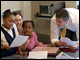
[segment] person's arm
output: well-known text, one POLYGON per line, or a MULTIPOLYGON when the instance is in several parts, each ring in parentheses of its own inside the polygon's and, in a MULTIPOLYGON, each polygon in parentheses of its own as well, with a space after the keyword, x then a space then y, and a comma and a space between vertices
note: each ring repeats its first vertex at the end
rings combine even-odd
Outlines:
POLYGON ((29 42, 28 38, 27 41, 25 43, 20 46, 22 51, 24 51, 29 43, 29 42))
POLYGON ((68 44, 69 49, 74 50, 78 48, 79 48, 79 44, 77 44, 73 46, 69 45, 68 44))
POLYGON ((20 45, 18 48, 18 53, 21 55, 27 55, 27 53, 22 52, 21 47, 20 45))
POLYGON ((0 47, 2 48, 0 49, 5 49, 10 50, 12 48, 8 45, 4 45, 0 47))
POLYGON ((5 47, 5 46, 1 46, 1 50, 6 48, 5 47))
POLYGON ((51 20, 51 28, 50 26, 51 32, 50 31, 51 35, 50 37, 51 43, 55 43, 56 45, 55 41, 59 42, 57 41, 60 41, 58 39, 59 31, 58 27, 56 23, 56 19, 55 15, 54 15, 51 20))
POLYGON ((68 46, 71 50, 75 50, 75 49, 79 48, 79 17, 78 19, 79 15, 78 17, 79 14, 77 10, 76 9, 76 14, 72 15, 75 17, 73 19, 74 25, 76 32, 77 39, 78 41, 77 40, 76 45, 72 46, 68 45, 68 46))
POLYGON ((22 55, 21 47, 19 45, 18 49, 18 53, 22 55))

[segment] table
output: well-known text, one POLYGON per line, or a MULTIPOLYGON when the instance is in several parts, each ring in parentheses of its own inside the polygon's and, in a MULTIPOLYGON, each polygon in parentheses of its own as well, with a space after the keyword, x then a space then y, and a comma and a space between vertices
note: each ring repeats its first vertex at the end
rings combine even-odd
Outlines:
MULTIPOLYGON (((15 55, 5 57, 1 57, 1 59, 29 59, 27 57, 29 56, 22 55, 24 56, 17 54, 13 54, 15 55)), ((75 58, 79 57, 79 50, 76 52, 63 52, 70 56, 75 58)), ((52 56, 48 56, 47 59, 56 59, 56 58, 52 56)))

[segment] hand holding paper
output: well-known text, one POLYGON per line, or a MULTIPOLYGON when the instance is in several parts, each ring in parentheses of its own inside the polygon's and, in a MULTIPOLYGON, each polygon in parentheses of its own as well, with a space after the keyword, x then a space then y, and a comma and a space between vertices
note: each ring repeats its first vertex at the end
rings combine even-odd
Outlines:
POLYGON ((73 46, 74 45, 73 41, 72 41, 68 38, 61 38, 60 41, 62 42, 66 42, 67 45, 69 45, 73 46))
POLYGON ((16 38, 15 38, 10 46, 12 47, 16 47, 21 46, 25 41, 26 43, 26 40, 30 37, 28 36, 17 35, 16 38))

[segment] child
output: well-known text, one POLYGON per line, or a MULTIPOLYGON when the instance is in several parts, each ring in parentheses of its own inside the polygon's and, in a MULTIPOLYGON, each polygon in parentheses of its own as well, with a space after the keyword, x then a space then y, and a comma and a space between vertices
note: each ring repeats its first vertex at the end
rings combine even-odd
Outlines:
MULTIPOLYGON (((19 35, 16 25, 13 23, 15 19, 14 14, 13 16, 13 12, 12 14, 9 8, 8 10, 5 11, 3 15, 3 22, 4 22, 1 26, 1 57, 9 56, 15 54, 17 50, 20 51, 19 48, 20 50, 20 46, 18 48, 17 47, 13 48, 10 47, 11 44, 14 39, 17 35, 19 35)), ((26 44, 27 46, 28 42, 27 41, 29 40, 27 40, 23 45, 20 45, 22 46, 23 46, 23 49, 26 44)), ((20 53, 19 51, 19 54, 25 54, 22 52, 20 53)))
POLYGON ((24 32, 23 35, 25 36, 29 36, 29 45, 28 43, 27 47, 24 48, 25 52, 27 50, 28 51, 32 50, 35 46, 46 46, 44 47, 49 46, 55 46, 53 44, 49 45, 40 43, 37 39, 37 36, 35 32, 33 32, 33 30, 35 27, 33 21, 27 20, 26 21, 24 20, 22 25, 23 31, 24 32))
POLYGON ((9 9, 5 11, 3 15, 3 24, 1 26, 1 57, 8 56, 12 55, 16 53, 16 46, 15 48, 11 48, 10 45, 14 39, 18 34, 18 32, 16 26, 13 22, 15 18, 13 14, 14 13, 11 13, 10 9, 9 9))

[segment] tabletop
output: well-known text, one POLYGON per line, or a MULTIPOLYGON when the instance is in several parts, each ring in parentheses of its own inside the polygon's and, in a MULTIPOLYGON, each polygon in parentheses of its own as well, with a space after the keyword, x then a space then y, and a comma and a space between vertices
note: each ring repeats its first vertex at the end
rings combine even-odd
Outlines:
MULTIPOLYGON (((29 59, 27 58, 28 56, 17 54, 13 54, 15 55, 5 57, 1 57, 1 59, 29 59)), ((74 57, 75 58, 79 57, 79 50, 76 52, 63 52, 66 54, 70 56, 70 57, 74 57)), ((56 59, 56 57, 52 56, 48 56, 47 59, 56 59)))

